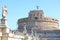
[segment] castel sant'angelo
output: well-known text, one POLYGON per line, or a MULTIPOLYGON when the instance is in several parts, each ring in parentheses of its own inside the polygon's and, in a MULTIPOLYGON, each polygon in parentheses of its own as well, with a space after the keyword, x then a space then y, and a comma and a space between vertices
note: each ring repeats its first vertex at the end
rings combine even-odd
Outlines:
POLYGON ((29 12, 29 16, 26 18, 18 19, 18 30, 22 32, 23 32, 24 28, 24 23, 26 26, 26 28, 29 33, 33 27, 33 29, 46 30, 59 30, 59 26, 58 28, 59 24, 58 21, 59 23, 58 19, 49 17, 45 17, 44 15, 44 11, 42 10, 32 10, 29 12))

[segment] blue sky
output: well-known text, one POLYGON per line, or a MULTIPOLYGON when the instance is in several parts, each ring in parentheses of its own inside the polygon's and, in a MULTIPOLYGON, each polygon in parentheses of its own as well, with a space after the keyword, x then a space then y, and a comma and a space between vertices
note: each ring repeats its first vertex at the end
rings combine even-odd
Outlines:
MULTIPOLYGON (((28 14, 30 10, 36 10, 36 6, 38 5, 40 10, 43 10, 44 11, 44 15, 48 17, 53 17, 53 18, 57 18, 59 20, 59 23, 60 23, 60 0, 0 0, 0 19, 1 19, 1 14, 2 14, 2 7, 5 5, 7 6, 8 9, 7 20, 8 21, 8 25, 11 29, 17 29, 18 26, 17 26, 17 21, 20 18, 28 17, 28 14)), ((60 24, 59 25, 60 25, 60 24)))

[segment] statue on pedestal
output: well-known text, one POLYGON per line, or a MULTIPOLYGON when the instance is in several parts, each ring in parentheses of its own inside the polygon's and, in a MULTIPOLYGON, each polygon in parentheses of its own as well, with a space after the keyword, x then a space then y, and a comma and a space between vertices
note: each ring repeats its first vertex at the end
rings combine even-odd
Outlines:
POLYGON ((7 24, 7 20, 6 16, 7 12, 7 7, 5 5, 2 9, 2 15, 1 24, 5 24, 3 25, 7 24))

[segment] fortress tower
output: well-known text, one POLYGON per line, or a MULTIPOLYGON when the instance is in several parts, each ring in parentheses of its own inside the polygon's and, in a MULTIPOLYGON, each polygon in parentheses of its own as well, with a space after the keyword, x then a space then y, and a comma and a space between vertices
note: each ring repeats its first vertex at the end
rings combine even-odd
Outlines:
POLYGON ((58 19, 49 17, 45 17, 44 14, 43 10, 33 10, 29 12, 29 16, 26 18, 18 19, 18 23, 17 21, 18 25, 18 31, 19 31, 23 32, 24 28, 24 23, 26 23, 26 28, 28 31, 29 33, 31 30, 31 28, 33 28, 41 30, 55 30, 60 29, 58 27, 59 23, 58 25, 58 19))

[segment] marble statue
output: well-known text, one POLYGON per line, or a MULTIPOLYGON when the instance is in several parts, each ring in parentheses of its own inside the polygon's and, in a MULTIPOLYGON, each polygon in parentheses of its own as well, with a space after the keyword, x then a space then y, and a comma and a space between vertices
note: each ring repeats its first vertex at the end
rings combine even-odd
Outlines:
POLYGON ((5 6, 4 5, 2 12, 2 17, 5 18, 6 18, 7 11, 7 7, 5 6))

